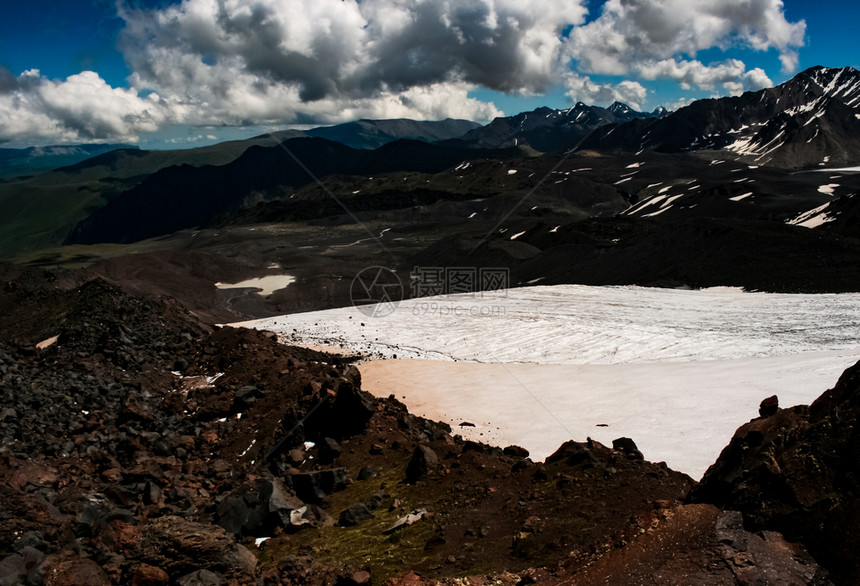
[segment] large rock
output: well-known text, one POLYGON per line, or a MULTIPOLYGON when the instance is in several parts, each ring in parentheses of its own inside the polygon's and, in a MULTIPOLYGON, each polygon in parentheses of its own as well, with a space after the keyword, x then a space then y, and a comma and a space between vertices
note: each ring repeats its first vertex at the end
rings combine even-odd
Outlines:
POLYGON ((738 429, 730 443, 691 494, 691 501, 712 503, 721 507, 743 511, 748 529, 780 531, 789 540, 803 543, 818 562, 829 570, 837 582, 848 584, 860 583, 860 477, 858 466, 860 459, 860 362, 843 374, 835 387, 825 393, 811 405, 778 410, 767 417, 755 419, 738 429))
POLYGON ((632 438, 622 437, 613 440, 612 444, 614 450, 621 452, 630 457, 636 459, 643 459, 643 456, 632 438))
POLYGON ((40 551, 32 547, 27 546, 22 548, 19 552, 8 556, 0 560, 0 586, 23 584, 37 584, 42 582, 42 570, 41 565, 45 558, 44 554, 40 551))
POLYGON ((343 527, 354 526, 373 518, 373 514, 365 504, 360 503, 352 506, 342 511, 339 517, 339 525, 343 527))
POLYGON ((301 473, 294 473, 289 476, 295 493, 301 500, 309 503, 318 504, 327 496, 347 487, 348 475, 346 468, 335 468, 333 469, 301 473))
POLYGON ((320 439, 327 437, 337 440, 341 440, 359 433, 364 430, 369 419, 375 412, 375 405, 371 396, 361 391, 356 385, 346 380, 338 380, 335 386, 334 395, 309 417, 304 421, 305 437, 320 439))
POLYGON ((231 533, 256 536, 271 536, 276 527, 287 528, 291 527, 292 512, 303 507, 304 503, 298 498, 289 494, 281 482, 276 479, 259 479, 254 482, 246 484, 222 500, 217 509, 218 524, 231 533))
POLYGON ((137 549, 138 558, 147 563, 164 569, 172 576, 186 573, 199 569, 206 569, 218 571, 228 570, 247 575, 252 574, 256 565, 256 559, 247 549, 237 543, 231 534, 219 526, 197 523, 173 516, 159 518, 142 528, 140 540, 137 549))
POLYGON ((418 445, 415 449, 406 469, 406 481, 409 483, 414 483, 427 476, 430 471, 438 466, 438 457, 434 451, 428 446, 424 445, 418 445))

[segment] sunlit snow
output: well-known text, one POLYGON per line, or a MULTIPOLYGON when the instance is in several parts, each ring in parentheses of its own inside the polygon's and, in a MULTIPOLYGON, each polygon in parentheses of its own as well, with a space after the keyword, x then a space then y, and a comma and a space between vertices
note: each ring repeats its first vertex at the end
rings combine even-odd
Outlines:
POLYGON ((400 360, 374 360, 361 366, 365 389, 382 397, 394 393, 417 414, 447 421, 462 435, 499 445, 518 444, 527 448, 535 459, 544 459, 565 440, 590 437, 608 445, 616 437, 632 437, 649 460, 661 461, 696 478, 714 461, 737 427, 756 416, 759 402, 771 394, 779 395, 781 407, 810 402, 834 384, 842 371, 860 358, 860 294, 799 295, 751 293, 725 287, 698 291, 565 285, 513 289, 505 292, 405 300, 389 318, 370 319, 353 307, 259 320, 244 325, 278 332, 286 343, 338 345, 381 357, 397 356, 400 360), (456 424, 467 419, 477 427, 460 430, 456 424))
POLYGON ((276 291, 282 289, 295 282, 295 277, 288 275, 272 275, 263 277, 250 279, 236 283, 215 283, 215 286, 220 289, 239 289, 243 288, 260 289, 260 294, 264 296, 270 295, 276 291))

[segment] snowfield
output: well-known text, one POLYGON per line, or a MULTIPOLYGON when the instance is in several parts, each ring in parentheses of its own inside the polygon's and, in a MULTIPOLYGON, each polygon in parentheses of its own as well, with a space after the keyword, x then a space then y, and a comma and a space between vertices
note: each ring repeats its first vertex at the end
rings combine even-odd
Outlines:
POLYGON ((349 348, 379 358, 362 364, 363 388, 381 397, 394 393, 416 414, 448 422, 460 435, 500 445, 518 444, 530 450, 534 459, 543 459, 569 438, 582 442, 588 437, 609 445, 615 437, 632 437, 646 457, 699 478, 727 444, 736 428, 757 415, 759 401, 777 393, 782 407, 811 402, 834 384, 842 371, 860 358, 860 294, 806 295, 747 293, 729 287, 694 291, 625 287, 594 287, 567 285, 522 288, 488 294, 435 297, 404 301, 387 318, 372 318, 354 307, 279 317, 234 325, 276 331, 285 343, 349 348), (458 427, 465 420, 476 427, 458 427))

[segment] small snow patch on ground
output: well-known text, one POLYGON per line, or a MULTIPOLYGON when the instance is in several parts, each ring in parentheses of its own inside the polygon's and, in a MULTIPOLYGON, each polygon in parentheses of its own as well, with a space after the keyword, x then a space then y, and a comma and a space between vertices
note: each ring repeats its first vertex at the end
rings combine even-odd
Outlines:
POLYGON ((638 162, 631 164, 626 167, 628 169, 632 169, 641 167, 644 164, 641 162, 638 162))
POLYGON ((615 182, 615 185, 619 185, 631 180, 632 178, 633 177, 628 177, 615 182))
POLYGON ((826 184, 828 185, 823 185, 818 188, 818 192, 823 194, 832 195, 834 194, 834 190, 840 186, 839 184, 826 184))
POLYGON ((42 350, 47 348, 51 346, 57 342, 60 336, 54 336, 38 343, 36 346, 37 349, 42 350))
POLYGON ((559 229, 561 226, 559 225, 550 230, 550 233, 557 233, 559 229))
POLYGON ((477 216, 477 212, 473 212, 472 214, 467 217, 467 219, 471 219, 477 216))
POLYGON ((797 217, 787 222, 788 224, 808 228, 814 228, 834 220, 836 218, 829 215, 828 210, 830 204, 828 203, 801 214, 797 217))
POLYGON ((262 296, 268 296, 278 290, 285 288, 297 280, 292 275, 272 275, 258 278, 250 279, 236 283, 215 283, 215 287, 219 289, 239 289, 244 288, 255 289, 259 289, 262 296))
POLYGON ((510 240, 514 240, 518 238, 526 233, 526 231, 521 231, 523 232, 520 232, 511 236, 510 239, 510 240))
POLYGON ((731 201, 738 202, 743 200, 753 195, 753 192, 749 192, 742 195, 734 197, 729 198, 731 201))
POLYGON ((509 176, 518 173, 518 170, 514 169, 510 169, 512 170, 508 170, 507 173, 509 176))

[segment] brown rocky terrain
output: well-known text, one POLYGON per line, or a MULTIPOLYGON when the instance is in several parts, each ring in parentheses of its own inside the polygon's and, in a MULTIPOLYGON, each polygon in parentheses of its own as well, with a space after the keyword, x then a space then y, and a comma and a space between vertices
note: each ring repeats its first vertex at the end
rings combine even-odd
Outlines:
POLYGON ((379 400, 362 391, 359 371, 348 359, 283 345, 264 332, 212 327, 170 299, 133 296, 99 279, 82 283, 77 275, 15 269, 0 279, 0 584, 206 584, 760 584, 855 583, 856 577, 857 366, 811 407, 780 410, 743 428, 701 485, 665 466, 644 461, 632 440, 620 439, 611 448, 592 441, 566 443, 544 463, 532 462, 522 447, 497 448, 462 440, 447 426, 413 416, 395 397, 379 400))

